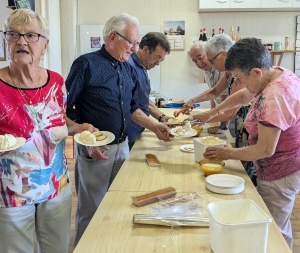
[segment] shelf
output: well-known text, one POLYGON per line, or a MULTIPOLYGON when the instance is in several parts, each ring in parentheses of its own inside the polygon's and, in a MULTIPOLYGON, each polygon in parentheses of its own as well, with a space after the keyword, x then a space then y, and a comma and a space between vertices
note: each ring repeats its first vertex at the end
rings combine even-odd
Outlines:
POLYGON ((300 52, 300 50, 273 50, 269 51, 271 55, 271 59, 273 67, 274 66, 280 66, 283 56, 286 53, 293 53, 300 52), (276 60, 276 56, 279 55, 279 58, 277 62, 276 60))
POLYGON ((14 6, 6 6, 6 7, 11 9, 14 10, 17 8, 14 6))

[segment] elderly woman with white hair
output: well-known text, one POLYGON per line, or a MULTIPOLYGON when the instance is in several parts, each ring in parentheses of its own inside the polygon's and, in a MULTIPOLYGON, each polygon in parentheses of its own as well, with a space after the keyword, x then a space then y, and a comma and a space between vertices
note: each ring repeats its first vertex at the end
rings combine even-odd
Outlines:
MULTIPOLYGON (((226 69, 232 73, 237 83, 243 83, 247 88, 240 91, 233 95, 218 106, 217 110, 221 112, 242 105, 251 101, 251 106, 244 123, 249 134, 249 146, 241 148, 224 147, 220 148, 208 147, 203 155, 207 158, 215 158, 223 160, 232 159, 254 161, 257 177, 257 189, 266 204, 276 223, 291 249, 293 242, 290 218, 295 199, 295 195, 299 193, 300 187, 300 81, 295 74, 288 70, 280 67, 272 67, 268 50, 256 38, 245 38, 236 43, 228 52, 225 63, 226 69)), ((209 111, 208 116, 204 121, 214 116, 215 112, 209 111)))
POLYGON ((0 121, 0 135, 10 134, 16 137, 22 137, 26 139, 24 145, 18 148, 13 146, 10 151, 0 150, 0 252, 34 253, 34 230, 39 246, 39 252, 46 253, 67 253, 69 245, 71 209, 71 188, 68 169, 66 165, 64 151, 65 141, 68 134, 65 118, 66 92, 63 79, 59 74, 39 66, 40 60, 45 53, 48 45, 49 29, 47 21, 36 13, 28 9, 19 9, 13 11, 7 18, 4 25, 4 35, 10 59, 9 66, 0 69, 0 110, 1 114, 0 121))

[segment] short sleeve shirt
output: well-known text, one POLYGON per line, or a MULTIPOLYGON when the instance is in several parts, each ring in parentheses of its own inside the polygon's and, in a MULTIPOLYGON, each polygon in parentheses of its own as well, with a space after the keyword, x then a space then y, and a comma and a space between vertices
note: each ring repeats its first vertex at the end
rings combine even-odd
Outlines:
POLYGON ((269 123, 272 126, 280 128, 281 132, 275 152, 272 157, 261 159, 254 162, 256 169, 258 178, 267 181, 276 180, 292 174, 300 170, 300 81, 295 74, 288 70, 283 68, 280 68, 283 72, 277 79, 268 84, 261 94, 255 95, 251 103, 252 103, 244 123, 249 134, 249 145, 255 145, 258 140, 258 126, 259 122, 269 123))
MULTIPOLYGON (((218 70, 213 67, 212 67, 211 71, 204 71, 204 73, 205 79, 210 89, 211 88, 212 88, 217 84, 221 77, 223 72, 219 72, 218 70)), ((222 102, 222 98, 220 97, 223 95, 229 95, 228 90, 228 89, 224 91, 221 96, 217 97, 215 100, 216 104, 220 104, 222 102)))

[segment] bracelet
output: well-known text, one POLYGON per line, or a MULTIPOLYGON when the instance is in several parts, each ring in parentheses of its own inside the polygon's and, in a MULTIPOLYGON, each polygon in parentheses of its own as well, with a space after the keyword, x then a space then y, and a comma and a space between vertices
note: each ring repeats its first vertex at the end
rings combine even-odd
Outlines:
POLYGON ((163 114, 159 116, 157 120, 160 122, 161 122, 162 118, 167 115, 163 114))
POLYGON ((215 108, 217 112, 217 114, 220 114, 219 110, 215 107, 215 108))

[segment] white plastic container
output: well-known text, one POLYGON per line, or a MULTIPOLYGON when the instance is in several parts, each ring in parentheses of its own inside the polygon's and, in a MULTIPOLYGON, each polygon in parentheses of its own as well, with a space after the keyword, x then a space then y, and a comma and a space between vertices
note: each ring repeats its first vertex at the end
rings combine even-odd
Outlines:
POLYGON ((252 199, 239 199, 237 200, 231 200, 208 203, 207 209, 209 213, 210 227, 210 240, 211 248, 214 253, 265 253, 267 249, 268 233, 270 224, 272 220, 252 199))
POLYGON ((205 151, 207 147, 214 146, 224 146, 226 143, 227 142, 223 140, 216 137, 211 136, 207 136, 205 137, 193 138, 194 147, 195 155, 195 161, 198 162, 203 159, 204 159, 203 154, 205 151), (210 144, 204 143, 207 138, 213 138, 219 141, 219 143, 217 144, 210 144))

